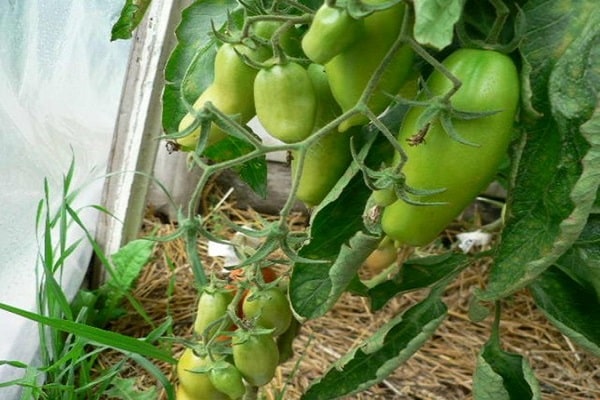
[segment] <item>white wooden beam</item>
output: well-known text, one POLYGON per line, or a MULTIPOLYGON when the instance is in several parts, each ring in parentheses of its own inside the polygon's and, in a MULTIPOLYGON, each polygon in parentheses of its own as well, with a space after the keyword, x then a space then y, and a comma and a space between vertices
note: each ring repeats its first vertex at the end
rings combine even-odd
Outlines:
MULTIPOLYGON (((175 27, 179 23, 181 11, 184 2, 173 0, 153 0, 140 26, 136 29, 114 134, 108 170, 109 176, 105 183, 102 203, 113 216, 103 214, 100 219, 96 238, 106 255, 114 254, 123 244, 137 237, 141 225, 146 204, 146 198, 150 182, 147 176, 152 174, 159 142, 158 138, 162 133, 162 105, 161 101, 164 84, 164 68, 175 42, 175 27)), ((93 285, 104 281, 104 270, 96 266, 93 275, 93 285)))

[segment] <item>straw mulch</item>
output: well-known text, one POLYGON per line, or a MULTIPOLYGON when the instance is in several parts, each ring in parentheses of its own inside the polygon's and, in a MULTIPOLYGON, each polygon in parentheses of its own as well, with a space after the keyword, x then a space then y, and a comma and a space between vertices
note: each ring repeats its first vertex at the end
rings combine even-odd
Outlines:
MULTIPOLYGON (((472 322, 468 316, 469 300, 474 289, 483 286, 488 265, 483 262, 466 269, 448 290, 445 299, 449 309, 449 316, 432 338, 406 363, 385 380, 369 390, 347 398, 352 399, 401 399, 440 400, 471 399, 472 376, 478 352, 490 335, 491 317, 479 323, 472 322)), ((527 292, 523 291, 504 302, 501 337, 505 350, 519 353, 527 358, 540 382, 544 399, 554 400, 600 399, 600 366, 596 359, 576 348, 549 323, 533 303, 527 292)), ((424 293, 416 292, 393 299, 381 312, 371 313, 367 302, 362 298, 344 295, 333 309, 323 317, 305 323, 295 343, 296 356, 282 366, 273 382, 260 393, 267 399, 274 399, 277 391, 286 388, 284 399, 298 399, 302 391, 328 368, 330 364, 396 314, 406 309, 423 297, 424 293)), ((154 258, 140 276, 133 294, 158 325, 169 315, 174 319, 174 335, 190 338, 194 317, 196 297, 192 273, 186 260, 184 245, 181 240, 157 244, 154 258)), ((129 335, 139 337, 146 335, 151 329, 132 309, 129 314, 112 323, 111 329, 129 335)), ((259 215, 251 210, 236 210, 235 201, 227 200, 220 209, 235 221, 251 225, 257 221, 259 215)), ((153 231, 160 236, 171 234, 177 228, 174 223, 162 222, 149 211, 143 233, 153 231)), ((156 385, 155 381, 142 369, 130 363, 123 375, 137 377, 139 388, 156 385)), ((206 243, 200 242, 199 247, 207 269, 221 271, 221 260, 206 257, 206 243)), ((100 358, 99 367, 109 365, 121 357, 119 353, 107 352, 100 358)), ((160 367, 175 382, 174 367, 167 364, 160 367)), ((299 213, 291 223, 301 226, 305 219, 299 213)), ((181 345, 173 344, 173 352, 177 356, 182 349, 181 345)), ((163 392, 160 399, 166 398, 163 392)))

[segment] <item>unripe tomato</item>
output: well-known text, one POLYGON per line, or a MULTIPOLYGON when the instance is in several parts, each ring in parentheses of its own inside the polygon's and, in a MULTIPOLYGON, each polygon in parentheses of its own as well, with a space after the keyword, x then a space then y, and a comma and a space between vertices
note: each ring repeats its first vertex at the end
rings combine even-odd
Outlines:
POLYGON ((267 132, 274 137, 286 143, 293 143, 303 140, 311 134, 314 125, 317 103, 315 91, 307 71, 301 65, 294 62, 289 62, 285 64, 279 64, 259 70, 254 83, 254 94, 257 117, 267 132))
POLYGON ((234 336, 232 342, 232 349, 234 364, 247 382, 254 386, 263 386, 270 382, 273 378, 279 362, 279 355, 278 348, 272 334, 263 334, 257 335, 248 333, 234 336))
MULTIPOLYGON (((199 97, 194 103, 193 108, 199 110, 208 102, 212 102, 214 106, 227 115, 239 115, 241 123, 246 123, 255 115, 253 93, 253 83, 257 73, 256 69, 246 64, 236 51, 258 60, 264 59, 266 49, 251 50, 246 46, 225 43, 218 49, 214 63, 215 76, 213 82, 199 97)), ((188 135, 176 140, 183 150, 193 150, 196 146, 200 133, 200 126, 188 135)), ((215 124, 212 123, 207 145, 213 144, 223 139, 227 134, 215 124)), ((179 131, 183 131, 195 121, 195 117, 189 113, 184 116, 179 125, 179 131)))
MULTIPOLYGON (((477 147, 462 143, 451 138, 438 120, 433 120, 422 143, 411 147, 406 141, 419 131, 419 119, 425 109, 421 107, 414 107, 408 111, 400 129, 398 141, 406 153, 408 160, 402 169, 408 186, 416 189, 433 190, 446 189, 441 193, 418 197, 410 195, 413 200, 424 202, 444 202, 444 205, 411 205, 400 199, 384 209, 381 222, 383 231, 393 239, 405 244, 418 246, 428 244, 490 183, 505 155, 513 134, 513 125, 519 100, 519 77, 515 65, 508 56, 491 50, 460 49, 450 55, 442 64, 463 83, 450 100, 454 110, 473 112, 499 111, 489 116, 473 119, 453 119, 452 123, 457 133, 464 139, 478 145, 477 147)), ((427 87, 433 96, 443 95, 451 89, 453 83, 436 69, 427 80, 427 87)), ((426 93, 420 99, 425 99, 426 93)))
MULTIPOLYGON (((285 54, 295 57, 303 57, 303 52, 301 46, 301 35, 298 29, 294 25, 280 35, 279 44, 285 54)), ((260 20, 253 24, 253 30, 254 34, 263 39, 268 41, 271 40, 275 31, 283 25, 283 22, 279 21, 260 20)))
POLYGON ((386 236, 380 243, 378 247, 371 253, 363 263, 364 267, 372 273, 376 274, 391 266, 397 259, 398 255, 398 251, 395 246, 393 241, 386 236))
POLYGON ((176 400, 199 400, 199 397, 193 396, 189 394, 185 391, 181 385, 178 385, 176 391, 176 400))
MULTIPOLYGON (((202 292, 199 298, 197 308, 197 313, 194 325, 194 331, 199 335, 204 334, 206 329, 217 320, 221 319, 227 315, 227 309, 233 298, 233 294, 231 290, 212 288, 208 287, 202 292)), ((210 337, 211 335, 217 332, 218 326, 213 326, 208 333, 210 337)))
MULTIPOLYGON (((343 174, 352 160, 350 149, 350 133, 331 132, 314 143, 307 151, 296 194, 296 198, 302 201, 309 206, 315 206, 319 204, 343 174)), ((341 111, 331 93, 329 86, 328 79, 323 66, 316 64, 311 64, 307 69, 316 91, 317 99, 317 111, 314 130, 319 129, 340 115, 341 111)), ((297 152, 292 151, 292 159, 291 166, 293 175, 297 168, 297 152)))
POLYGON ((237 400, 242 398, 246 391, 242 376, 235 366, 225 360, 215 361, 209 374, 210 380, 214 387, 221 392, 226 394, 231 400, 237 400))
POLYGON ((190 399, 215 400, 228 400, 228 396, 217 390, 211 382, 207 372, 200 373, 192 371, 207 367, 212 363, 208 357, 198 357, 191 348, 186 348, 182 354, 177 364, 177 374, 179 381, 179 385, 177 397, 178 400, 185 399, 186 394, 190 399))
POLYGON ((380 189, 373 192, 373 200, 375 204, 381 207, 385 207, 393 203, 397 200, 396 194, 393 189, 389 188, 384 189, 380 189))
POLYGON ((302 48, 307 57, 314 62, 319 64, 323 64, 329 61, 335 56, 353 44, 363 33, 363 19, 353 19, 344 8, 334 6, 330 6, 326 1, 316 12, 309 28, 302 39, 302 48))
MULTIPOLYGON (((400 33, 405 7, 403 3, 399 3, 390 8, 376 12, 364 18, 364 34, 351 46, 344 51, 340 53, 325 65, 331 88, 334 97, 344 112, 356 105, 371 77, 385 56, 400 33)), ((368 104, 371 111, 377 115, 386 109, 392 101, 390 96, 397 93, 408 76, 413 62, 414 54, 410 46, 404 45, 397 52, 383 74, 368 104)), ((339 130, 343 132, 353 126, 365 124, 369 121, 366 116, 358 114, 340 124, 339 130)))
POLYGON ((262 290, 255 289, 250 291, 249 295, 244 299, 242 308, 245 318, 251 320, 255 321, 257 326, 269 329, 274 329, 272 336, 278 336, 287 330, 293 317, 288 299, 282 291, 276 287, 266 289, 262 290))

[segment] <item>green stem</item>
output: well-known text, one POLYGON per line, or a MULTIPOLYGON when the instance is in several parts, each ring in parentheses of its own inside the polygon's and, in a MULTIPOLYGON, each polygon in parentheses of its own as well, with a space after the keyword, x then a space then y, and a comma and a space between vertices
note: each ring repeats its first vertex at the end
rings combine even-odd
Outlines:
POLYGON ((492 330, 490 338, 490 342, 491 342, 498 347, 500 347, 500 331, 501 309, 501 304, 498 300, 495 303, 494 322, 493 320, 492 330))
POLYGON ((508 8, 502 0, 490 0, 490 1, 496 10, 496 18, 492 27, 484 42, 493 44, 498 42, 501 33, 505 23, 508 17, 510 12, 508 8))
POLYGON ((420 56, 428 63, 445 76, 452 82, 453 86, 444 96, 441 101, 448 101, 450 97, 456 93, 462 84, 462 82, 455 76, 441 63, 431 55, 418 43, 412 38, 407 39, 414 51, 420 56))

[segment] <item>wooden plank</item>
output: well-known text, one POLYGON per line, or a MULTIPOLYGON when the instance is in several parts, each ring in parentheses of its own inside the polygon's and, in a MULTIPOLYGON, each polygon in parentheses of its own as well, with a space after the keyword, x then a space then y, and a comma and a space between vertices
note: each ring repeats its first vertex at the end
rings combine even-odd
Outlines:
MULTIPOLYGON (((152 174, 159 142, 158 138, 162 133, 161 114, 161 100, 164 81, 163 70, 175 42, 174 31, 179 21, 184 2, 172 0, 153 0, 144 19, 136 31, 129 61, 129 67, 125 80, 109 161, 108 171, 109 175, 104 186, 102 203, 113 215, 102 215, 98 224, 96 238, 105 253, 111 255, 125 243, 137 237, 146 205, 146 198, 150 182, 148 176, 152 174)), ((105 272, 101 266, 94 266, 92 273, 92 286, 104 281, 105 272)))

